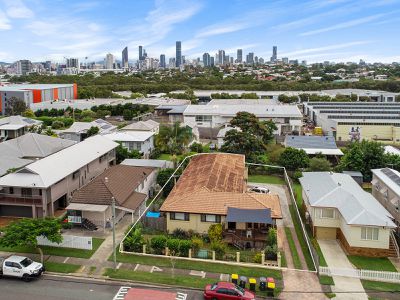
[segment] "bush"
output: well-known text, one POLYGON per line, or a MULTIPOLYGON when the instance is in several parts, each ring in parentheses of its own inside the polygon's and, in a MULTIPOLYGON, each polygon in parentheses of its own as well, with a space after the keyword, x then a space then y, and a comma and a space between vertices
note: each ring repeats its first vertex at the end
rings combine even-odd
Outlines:
POLYGON ((302 176, 302 171, 298 170, 294 172, 292 177, 294 180, 298 182, 299 180, 303 175, 302 176))
POLYGON ((208 231, 208 235, 209 239, 213 242, 217 242, 222 240, 222 224, 213 224, 209 227, 208 231))
POLYGON ((52 129, 60 129, 65 127, 65 124, 61 121, 55 120, 57 121, 53 121, 51 125, 52 129))
POLYGON ((212 241, 210 246, 211 250, 215 251, 216 255, 216 258, 221 260, 226 252, 227 248, 227 245, 224 243, 220 241, 212 241))
POLYGON ((180 242, 182 242, 178 239, 168 239, 166 243, 166 244, 171 254, 172 252, 173 256, 180 256, 180 242))
POLYGON ((163 254, 163 252, 166 246, 167 242, 167 237, 163 235, 159 235, 152 238, 150 242, 150 245, 153 250, 155 254, 163 254))
POLYGON ((150 154, 150 159, 156 159, 160 157, 162 153, 161 152, 158 148, 155 148, 150 154))
POLYGON ((270 227, 268 231, 266 242, 267 242, 267 245, 274 246, 272 245, 277 245, 277 230, 274 228, 270 227))
POLYGON ((145 243, 144 239, 142 235, 142 231, 140 227, 138 227, 130 232, 130 234, 128 235, 124 241, 124 248, 128 251, 133 252, 137 252, 141 253, 143 250, 143 246, 145 243))
POLYGON ((195 254, 197 254, 198 251, 202 248, 204 243, 203 244, 203 239, 202 239, 199 237, 196 236, 191 238, 193 239, 191 240, 192 244, 192 248, 195 254))
POLYGON ((203 153, 203 148, 202 144, 198 143, 193 143, 190 147, 190 149, 192 152, 203 153))
POLYGON ((192 241, 188 240, 180 240, 179 248, 180 256, 182 256, 187 257, 189 253, 189 249, 193 248, 192 247, 192 241))
POLYGON ((61 225, 62 229, 70 229, 74 226, 72 225, 74 224, 66 222, 62 222, 61 225))
POLYGON ((186 231, 180 228, 175 228, 171 235, 171 236, 178 239, 187 239, 189 235, 186 231))
POLYGON ((253 262, 256 263, 261 264, 262 260, 262 257, 261 253, 256 253, 253 258, 253 262))
POLYGON ((265 249, 265 253, 267 261, 268 260, 277 260, 277 255, 278 249, 277 251, 277 246, 276 244, 272 246, 268 245, 265 249))

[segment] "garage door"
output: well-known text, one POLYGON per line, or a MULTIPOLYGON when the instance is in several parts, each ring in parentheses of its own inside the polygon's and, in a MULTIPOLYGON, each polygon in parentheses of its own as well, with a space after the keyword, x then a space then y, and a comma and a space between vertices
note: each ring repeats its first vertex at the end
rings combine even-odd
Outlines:
POLYGON ((31 218, 33 217, 32 212, 32 207, 30 206, 17 206, 1 205, 0 208, 0 216, 5 216, 12 217, 10 216, 17 217, 27 217, 31 218))
POLYGON ((317 239, 330 239, 335 240, 336 238, 336 228, 322 227, 316 227, 316 235, 317 239))

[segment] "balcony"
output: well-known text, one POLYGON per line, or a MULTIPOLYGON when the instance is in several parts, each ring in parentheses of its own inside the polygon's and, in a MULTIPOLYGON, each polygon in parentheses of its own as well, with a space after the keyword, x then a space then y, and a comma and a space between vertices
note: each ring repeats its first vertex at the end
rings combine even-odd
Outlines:
POLYGON ((0 204, 6 204, 27 205, 41 205, 42 203, 42 196, 40 195, 30 195, 16 194, 0 193, 0 204))

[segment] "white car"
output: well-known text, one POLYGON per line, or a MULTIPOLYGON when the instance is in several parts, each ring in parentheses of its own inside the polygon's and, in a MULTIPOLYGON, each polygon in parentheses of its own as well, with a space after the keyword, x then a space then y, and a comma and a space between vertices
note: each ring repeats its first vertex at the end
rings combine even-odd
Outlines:
POLYGON ((264 194, 268 194, 270 192, 268 188, 263 187, 259 187, 255 186, 254 187, 250 187, 249 190, 251 192, 259 193, 264 194))
POLYGON ((32 278, 41 276, 44 271, 44 267, 41 263, 33 262, 30 258, 16 255, 12 255, 6 258, 0 258, 0 276, 17 277, 29 282, 32 278))

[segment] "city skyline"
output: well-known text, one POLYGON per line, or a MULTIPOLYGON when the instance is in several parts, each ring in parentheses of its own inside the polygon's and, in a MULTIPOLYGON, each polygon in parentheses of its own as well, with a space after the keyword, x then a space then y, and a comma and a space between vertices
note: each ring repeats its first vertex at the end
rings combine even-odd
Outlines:
POLYGON ((50 60, 60 62, 66 57, 76 57, 83 61, 86 56, 89 61, 98 61, 103 59, 107 53, 113 54, 117 60, 121 60, 121 49, 127 46, 130 50, 130 62, 138 59, 137 47, 142 44, 150 57, 158 57, 163 53, 168 58, 175 57, 175 41, 182 41, 182 55, 189 59, 201 58, 206 51, 212 56, 222 49, 231 57, 236 57, 236 49, 242 49, 244 53, 252 53, 267 60, 271 58, 271 50, 274 45, 279 47, 278 58, 287 57, 312 62, 328 60, 333 61, 356 61, 363 59, 369 62, 379 61, 384 62, 400 61, 400 42, 395 39, 397 26, 400 20, 396 15, 400 10, 400 1, 394 0, 368 1, 321 1, 311 0, 300 3, 291 0, 273 1, 245 1, 241 0, 212 2, 207 0, 197 1, 172 0, 168 1, 147 1, 135 4, 135 17, 129 16, 130 8, 133 4, 128 1, 68 1, 59 1, 55 8, 51 1, 39 0, 0 0, 0 35, 8 42, 0 51, 0 61, 12 62, 22 59, 29 59, 33 61, 43 61, 50 60), (121 2, 125 2, 123 11, 114 9, 121 6, 121 2), (52 17, 46 17, 51 10, 52 17), (29 43, 29 53, 25 50, 29 43))

